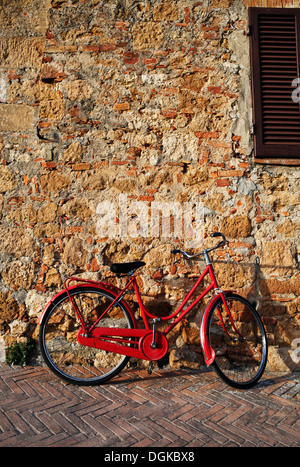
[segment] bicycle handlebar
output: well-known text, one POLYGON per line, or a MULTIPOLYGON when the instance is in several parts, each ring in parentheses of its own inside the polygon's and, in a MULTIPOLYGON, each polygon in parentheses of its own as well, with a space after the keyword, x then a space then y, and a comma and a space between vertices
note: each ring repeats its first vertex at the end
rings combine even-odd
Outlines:
POLYGON ((222 237, 222 241, 220 242, 215 246, 208 249, 206 249, 194 255, 190 255, 183 250, 177 249, 175 249, 171 250, 171 253, 174 254, 180 253, 188 259, 192 259, 201 255, 202 254, 206 254, 211 251, 221 247, 222 246, 224 246, 227 242, 226 237, 220 232, 215 232, 210 235, 212 238, 220 236, 222 237))

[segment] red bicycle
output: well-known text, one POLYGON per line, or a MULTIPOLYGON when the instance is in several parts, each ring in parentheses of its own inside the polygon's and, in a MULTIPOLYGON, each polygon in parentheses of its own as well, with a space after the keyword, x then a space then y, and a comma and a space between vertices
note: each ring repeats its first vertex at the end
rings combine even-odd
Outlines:
POLYGON ((224 381, 235 388, 246 389, 257 383, 264 371, 267 360, 267 338, 261 318, 249 301, 231 291, 223 291, 219 288, 210 258, 209 252, 225 245, 227 241, 223 234, 216 232, 211 237, 222 236, 222 241, 212 248, 206 249, 194 255, 189 255, 184 250, 174 249, 172 253, 182 255, 175 262, 179 261, 182 256, 187 259, 193 259, 202 255, 206 263, 205 269, 175 312, 165 317, 158 317, 148 312, 142 301, 135 274, 136 270, 146 264, 141 261, 111 264, 111 270, 119 276, 128 275, 128 280, 123 290, 109 283, 70 277, 65 284, 65 289, 56 295, 46 306, 40 318, 40 332, 39 337, 42 354, 46 363, 53 372, 63 379, 74 384, 86 385, 101 384, 118 374, 125 366, 131 357, 152 362, 161 360, 168 352, 168 344, 167 335, 209 292, 214 291, 214 295, 205 308, 200 325, 200 341, 205 362, 213 367, 224 381), (132 287, 137 299, 144 328, 140 327, 134 313, 124 298, 125 293, 132 287), (210 278, 210 284, 188 304, 207 274, 210 278), (157 329, 158 322, 173 320, 163 331, 157 329), (69 285, 75 281, 76 285, 69 285))

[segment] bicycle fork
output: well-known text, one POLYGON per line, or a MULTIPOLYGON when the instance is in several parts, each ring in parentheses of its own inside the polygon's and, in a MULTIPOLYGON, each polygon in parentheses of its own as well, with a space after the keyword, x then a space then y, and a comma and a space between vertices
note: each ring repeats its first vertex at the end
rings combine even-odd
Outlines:
MULTIPOLYGON (((225 309, 230 320, 232 326, 234 330, 238 335, 240 340, 244 340, 244 338, 237 329, 233 321, 231 313, 225 297, 223 292, 221 290, 221 293, 220 293, 225 309)), ((217 309, 218 313, 221 323, 223 329, 226 334, 231 340, 235 340, 235 338, 231 337, 227 331, 222 315, 218 305, 217 309)))

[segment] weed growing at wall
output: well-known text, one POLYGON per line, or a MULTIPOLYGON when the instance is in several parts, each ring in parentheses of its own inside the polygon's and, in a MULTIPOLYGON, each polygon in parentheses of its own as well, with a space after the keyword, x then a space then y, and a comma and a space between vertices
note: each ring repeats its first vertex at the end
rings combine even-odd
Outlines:
POLYGON ((18 343, 15 341, 10 345, 6 348, 6 362, 10 365, 19 365, 23 366, 27 364, 29 357, 31 353, 34 349, 36 344, 33 339, 27 338, 27 341, 24 343, 18 343))

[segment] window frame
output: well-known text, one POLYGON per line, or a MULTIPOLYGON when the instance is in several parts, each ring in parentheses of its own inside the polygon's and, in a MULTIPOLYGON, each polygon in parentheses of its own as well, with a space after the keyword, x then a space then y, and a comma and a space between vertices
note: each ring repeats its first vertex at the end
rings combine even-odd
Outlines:
MULTIPOLYGON (((254 161, 258 163, 263 163, 281 165, 300 165, 300 142, 296 144, 288 144, 286 143, 270 145, 264 144, 263 133, 262 98, 261 81, 261 64, 259 52, 259 46, 258 15, 294 16, 296 20, 296 25, 295 30, 296 34, 297 76, 294 78, 300 78, 300 8, 274 8, 250 7, 248 12, 249 16, 250 57, 251 84, 252 98, 253 133, 254 147, 254 161)), ((299 120, 300 118, 300 101, 299 103, 299 120)), ((291 99, 293 89, 291 84, 291 99)))

